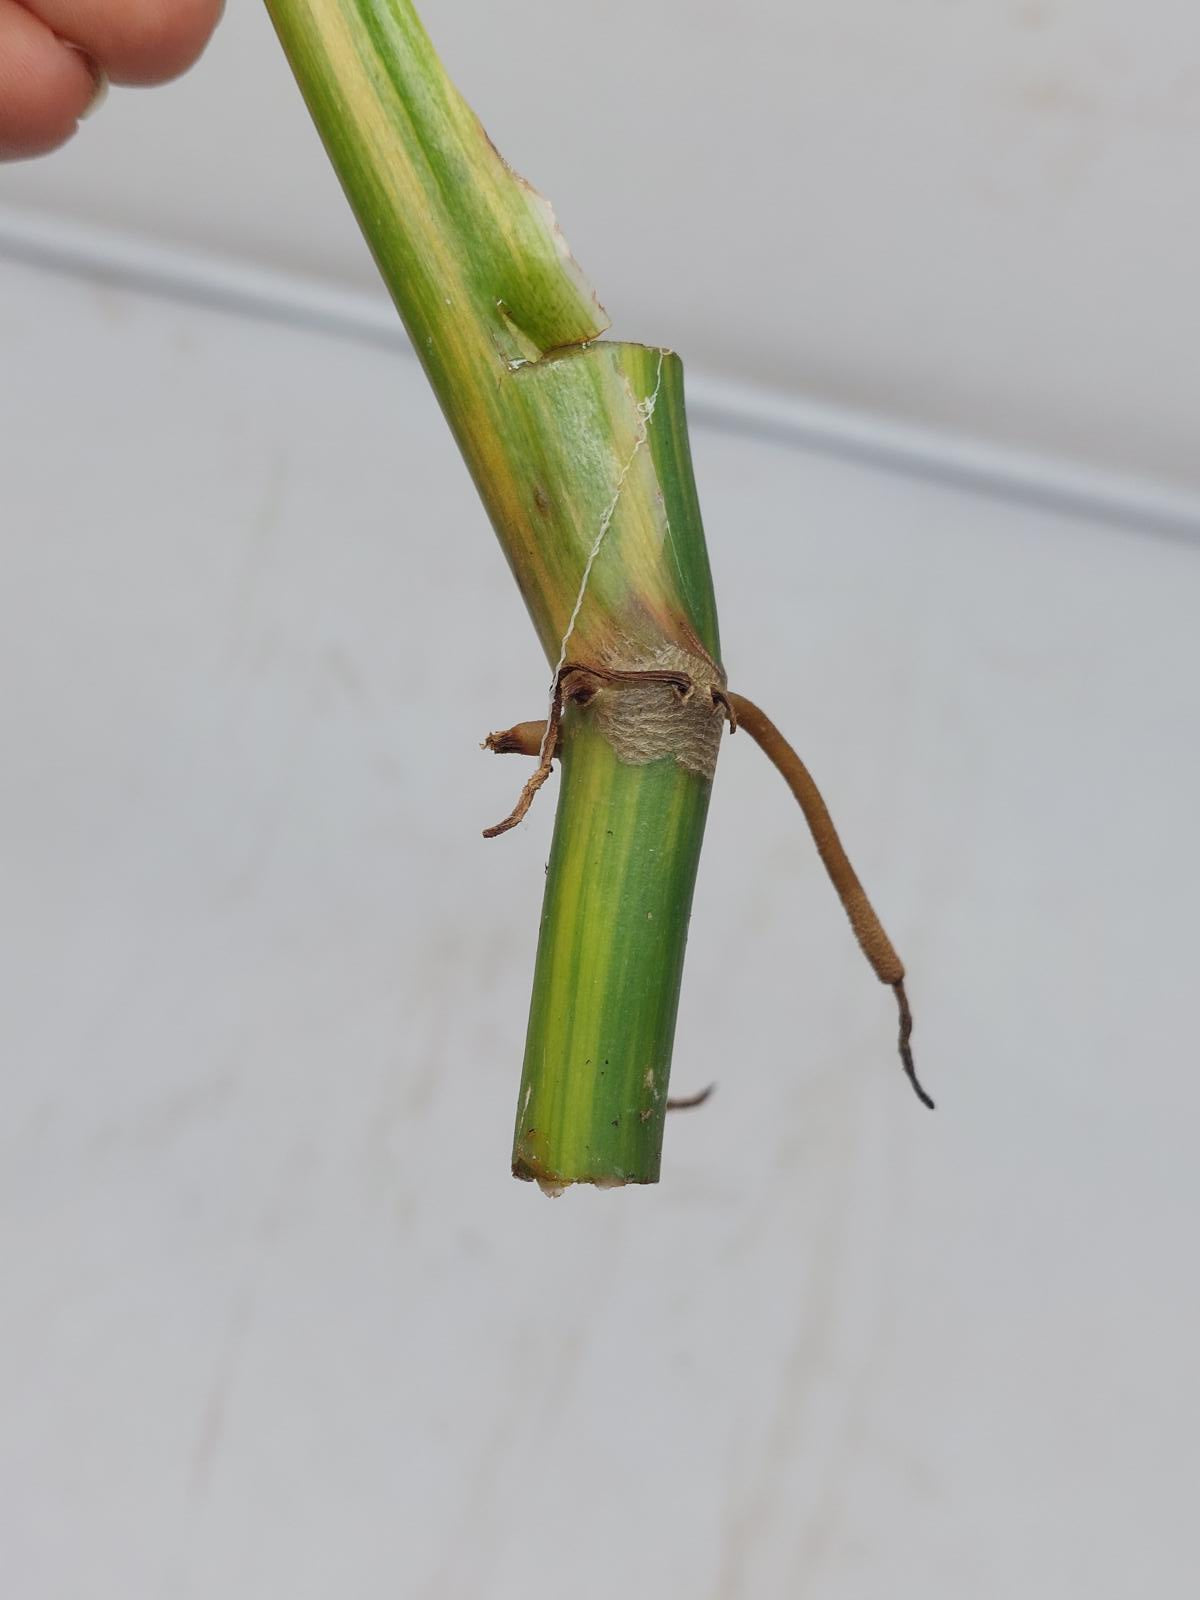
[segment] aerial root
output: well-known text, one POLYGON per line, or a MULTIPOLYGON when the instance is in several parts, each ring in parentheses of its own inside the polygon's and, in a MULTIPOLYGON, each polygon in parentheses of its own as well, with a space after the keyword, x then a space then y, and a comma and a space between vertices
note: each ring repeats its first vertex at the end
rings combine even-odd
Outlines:
POLYGON ((481 747, 499 754, 512 753, 540 758, 547 725, 543 719, 519 723, 508 729, 488 734, 481 747))
POLYGON ((556 677, 552 690, 549 718, 541 726, 541 734, 535 749, 530 750, 520 736, 539 727, 536 723, 519 724, 505 734, 490 734, 484 746, 497 751, 510 750, 538 755, 538 765, 522 790, 514 808, 503 821, 482 831, 484 839, 497 837, 515 827, 528 812, 537 793, 550 775, 556 750, 566 688, 566 673, 561 671, 556 677), (510 735, 515 737, 513 743, 505 743, 510 735))
POLYGON ((667 1098, 665 1110, 669 1111, 693 1109, 703 1105, 711 1097, 717 1085, 713 1082, 701 1090, 690 1095, 667 1098))
POLYGON ((898 1044, 902 1064, 916 1095, 931 1110, 935 1105, 918 1080, 910 1045, 913 1023, 904 983, 905 969, 881 924, 845 852, 824 801, 801 758, 766 715, 754 703, 735 693, 727 696, 738 725, 746 730, 781 774, 801 808, 819 854, 863 952, 879 980, 893 989, 899 1010, 900 1024, 898 1044))

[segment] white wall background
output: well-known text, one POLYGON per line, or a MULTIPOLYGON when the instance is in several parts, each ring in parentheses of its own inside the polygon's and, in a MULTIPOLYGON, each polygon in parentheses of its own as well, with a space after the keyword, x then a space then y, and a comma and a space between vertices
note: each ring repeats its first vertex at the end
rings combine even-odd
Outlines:
POLYGON ((17 1600, 514 1600, 533 1591, 590 1600, 642 1593, 680 1600, 1114 1600, 1191 1593, 1200 1556, 1194 1507, 1200 1464, 1196 984, 1200 549, 701 428, 694 439, 733 682, 765 700, 809 757, 910 970, 920 1062, 940 1111, 919 1108, 895 1063, 893 1003, 866 971, 782 783, 741 737, 723 752, 694 918, 675 1069, 679 1087, 720 1084, 707 1108, 671 1122, 661 1187, 544 1200, 506 1165, 554 790, 517 833, 490 845, 478 833, 510 803, 519 772, 477 749, 485 729, 537 711, 546 675, 506 570, 415 363, 372 347, 10 266, 0 269, 2 582, 0 598, 0 1592, 17 1600))
MULTIPOLYGON (((119 285, 135 257, 75 239, 76 275, 0 260, 0 1585, 4 1600, 514 1600, 531 1592, 701 1600, 1126 1600, 1194 1591, 1200 1458, 1196 982, 1200 554, 1196 456, 1200 14, 1181 4, 817 0, 800 6, 701 3, 426 0, 431 29, 504 150, 549 193, 624 335, 673 341, 696 367, 791 392, 778 406, 713 386, 694 442, 733 684, 764 698, 809 758, 911 972, 921 1068, 942 1109, 921 1112, 894 1063, 892 1002, 866 972, 781 784, 740 738, 723 753, 689 952, 674 1081, 720 1088, 704 1111, 671 1123, 659 1189, 543 1200, 505 1169, 553 796, 504 842, 477 836, 511 801, 517 773, 476 749, 485 729, 536 711, 545 673, 507 573, 416 366, 375 341, 304 330, 291 314, 329 310, 370 334, 371 310, 233 269, 219 282, 277 317, 235 316, 119 285), (777 442, 819 436, 805 394, 1136 474, 1191 493, 1114 496, 1104 481, 983 464, 987 495, 937 483, 978 458, 838 420, 831 444, 923 463, 924 479, 777 442)), ((366 288, 371 270, 257 6, 239 0, 200 70, 168 91, 118 94, 70 151, 0 173, 0 201, 366 288)), ((160 258, 149 275, 215 293, 205 266, 160 258)), ((45 241, 0 217, 0 251, 45 258, 45 241)))
MULTIPOLYGON (((1200 156, 1200 8, 1178 0, 741 0, 515 0, 505 5, 426 0, 423 14, 448 63, 506 155, 555 201, 569 237, 614 317, 617 335, 673 344, 695 365, 803 393, 1191 486, 1200 485, 1200 156)), ((359 285, 373 282, 371 266, 311 132, 260 5, 235 0, 208 57, 190 78, 167 91, 118 93, 73 148, 37 164, 0 170, 0 201, 66 212, 359 285)))

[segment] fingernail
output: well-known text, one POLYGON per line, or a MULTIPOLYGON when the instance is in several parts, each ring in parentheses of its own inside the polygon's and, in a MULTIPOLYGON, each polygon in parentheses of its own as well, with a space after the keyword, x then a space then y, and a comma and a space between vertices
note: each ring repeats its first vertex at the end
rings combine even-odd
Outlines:
POLYGON ((99 64, 83 49, 69 40, 61 39, 62 44, 79 56, 92 79, 94 87, 91 97, 79 117, 80 121, 87 119, 98 111, 107 97, 109 82, 107 75, 99 64))
POLYGON ((94 83, 93 93, 87 105, 80 115, 80 120, 85 120, 96 113, 107 98, 109 83, 107 75, 101 67, 84 52, 80 52, 83 56, 94 83))

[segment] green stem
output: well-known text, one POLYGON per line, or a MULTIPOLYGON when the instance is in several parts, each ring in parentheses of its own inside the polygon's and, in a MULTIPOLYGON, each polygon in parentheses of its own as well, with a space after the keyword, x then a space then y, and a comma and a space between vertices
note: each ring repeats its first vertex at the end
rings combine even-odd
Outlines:
POLYGON ((711 785, 668 759, 633 768, 618 761, 608 743, 583 717, 571 717, 564 731, 563 783, 550 857, 514 1145, 514 1172, 552 1187, 571 1182, 657 1182, 685 940, 711 785))
POLYGON ((587 707, 570 710, 564 732, 564 766, 533 995, 513 1171, 553 1183, 654 1181, 658 1174, 667 1080, 689 910, 720 729, 721 670, 715 605, 687 440, 680 362, 670 351, 598 340, 607 320, 563 243, 547 204, 507 167, 447 78, 408 0, 265 0, 312 115, 474 479, 551 664, 593 666, 609 674, 587 707), (666 671, 684 676, 692 691, 629 677, 666 671))

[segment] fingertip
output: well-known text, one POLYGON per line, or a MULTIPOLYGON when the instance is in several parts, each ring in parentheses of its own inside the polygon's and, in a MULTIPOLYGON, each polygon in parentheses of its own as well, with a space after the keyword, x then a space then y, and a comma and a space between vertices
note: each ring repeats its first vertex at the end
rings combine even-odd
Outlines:
POLYGON ((97 75, 85 54, 63 43, 38 19, 13 0, 0 0, 0 156, 19 159, 47 153, 66 143, 97 96, 97 75))
POLYGON ((171 80, 189 68, 202 53, 222 13, 223 0, 26 0, 55 32, 77 43, 99 62, 114 83, 149 86, 171 80))

